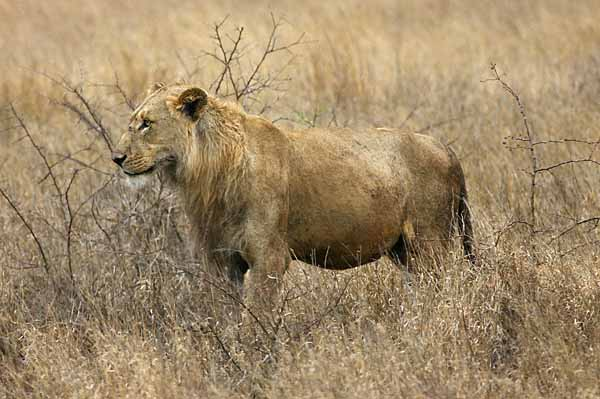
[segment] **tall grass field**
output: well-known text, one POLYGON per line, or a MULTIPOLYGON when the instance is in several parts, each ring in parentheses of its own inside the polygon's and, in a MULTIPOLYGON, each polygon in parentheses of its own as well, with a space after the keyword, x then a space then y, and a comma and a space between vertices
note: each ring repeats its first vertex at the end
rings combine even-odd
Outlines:
POLYGON ((94 0, 0 1, 0 398, 600 398, 600 4, 594 0, 465 0, 289 1, 94 0), (294 261, 283 282, 281 305, 252 335, 243 334, 234 321, 235 299, 208 294, 201 266, 191 257, 187 220, 174 191, 157 178, 152 186, 136 191, 123 184, 109 155, 149 86, 158 81, 193 83, 224 99, 239 102, 247 112, 263 115, 281 128, 382 126, 428 134, 453 147, 465 169, 479 265, 471 267, 461 254, 458 239, 449 252, 410 275, 385 259, 348 271, 332 272, 294 261))

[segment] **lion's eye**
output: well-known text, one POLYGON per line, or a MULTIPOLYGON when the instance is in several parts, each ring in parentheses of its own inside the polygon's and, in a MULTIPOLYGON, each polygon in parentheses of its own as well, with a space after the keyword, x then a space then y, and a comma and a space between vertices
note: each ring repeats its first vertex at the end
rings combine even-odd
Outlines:
POLYGON ((144 119, 140 125, 138 129, 141 131, 143 131, 147 129, 151 126, 152 122, 148 120, 144 119))

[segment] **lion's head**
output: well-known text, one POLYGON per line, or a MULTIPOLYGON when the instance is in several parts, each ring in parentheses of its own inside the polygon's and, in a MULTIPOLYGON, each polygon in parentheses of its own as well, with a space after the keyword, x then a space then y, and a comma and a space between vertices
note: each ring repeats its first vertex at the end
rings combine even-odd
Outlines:
POLYGON ((205 90, 195 87, 176 85, 169 86, 162 84, 155 84, 148 91, 148 95, 131 115, 128 131, 123 134, 119 143, 111 158, 118 166, 131 183, 139 183, 146 182, 148 177, 159 171, 166 171, 171 174, 177 173, 178 164, 183 160, 179 159, 185 155, 190 146, 194 128, 200 118, 208 102, 208 96, 205 90))

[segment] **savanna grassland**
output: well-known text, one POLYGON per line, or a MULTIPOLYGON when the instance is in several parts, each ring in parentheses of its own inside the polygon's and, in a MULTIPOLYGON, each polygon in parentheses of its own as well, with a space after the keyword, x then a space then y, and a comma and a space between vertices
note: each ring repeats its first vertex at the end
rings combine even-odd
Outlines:
POLYGON ((600 226, 600 77, 600 7, 597 1, 530 0, 526 1, 457 0, 221 2, 178 0, 150 1, 0 1, 0 397, 101 398, 260 397, 277 398, 600 397, 600 226), (136 192, 121 183, 110 160, 110 149, 127 126, 128 115, 154 81, 191 81, 270 119, 283 128, 317 126, 382 126, 424 132, 452 145, 465 169, 479 257, 478 268, 470 268, 457 249, 410 278, 385 260, 346 272, 329 272, 295 262, 286 276, 280 310, 261 322, 254 336, 242 335, 229 316, 236 298, 207 295, 201 267, 193 262, 186 240, 187 223, 174 193, 160 183, 136 192))

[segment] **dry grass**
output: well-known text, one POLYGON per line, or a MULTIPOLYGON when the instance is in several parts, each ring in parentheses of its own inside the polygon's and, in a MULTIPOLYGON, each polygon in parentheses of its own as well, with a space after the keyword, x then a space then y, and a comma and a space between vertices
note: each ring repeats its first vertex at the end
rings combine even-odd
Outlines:
MULTIPOLYGON (((46 259, 46 265, 29 230, 4 197, 0 204, 0 397, 344 397, 600 397, 600 280, 597 230, 593 221, 568 231, 575 222, 600 216, 599 165, 590 162, 570 164, 539 174, 536 187, 536 227, 528 228, 530 209, 529 153, 503 145, 505 136, 523 136, 523 123, 515 102, 496 82, 480 82, 493 76, 488 64, 495 61, 523 102, 537 140, 572 139, 598 141, 600 82, 600 9, 595 1, 530 0, 525 2, 412 0, 368 2, 271 2, 124 1, 0 2, 0 74, 0 187, 34 232, 46 259), (262 70, 273 75, 290 61, 276 85, 244 100, 245 107, 288 125, 402 126, 427 132, 452 144, 465 166, 482 266, 474 271, 453 254, 433 273, 425 273, 408 282, 386 261, 343 273, 331 273, 295 263, 285 280, 285 307, 253 337, 243 336, 228 322, 231 300, 206 297, 199 268, 191 262, 185 239, 185 221, 171 192, 161 186, 136 194, 115 181, 102 131, 115 141, 126 122, 129 109, 152 81, 187 80, 208 86, 220 74, 220 65, 204 53, 214 51, 213 26, 229 14, 225 29, 234 36, 236 26, 244 26, 245 52, 236 68, 247 75, 260 55, 271 28, 271 12, 286 19, 278 40, 291 43, 306 31, 305 44, 271 57, 262 70), (52 167, 51 176, 33 142, 52 167)), ((538 167, 595 155, 595 145, 572 142, 537 145, 538 167)))

